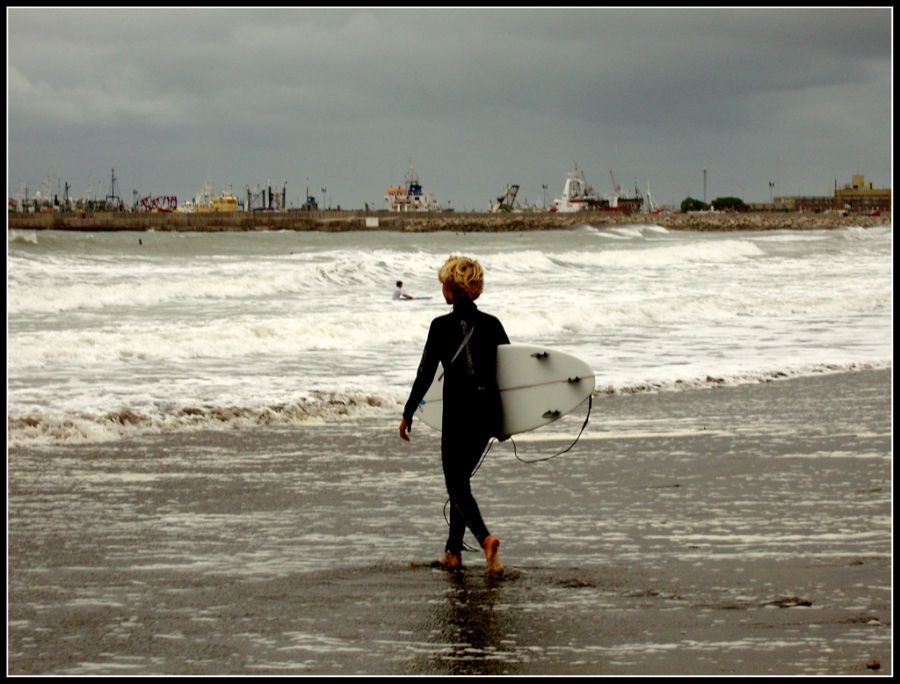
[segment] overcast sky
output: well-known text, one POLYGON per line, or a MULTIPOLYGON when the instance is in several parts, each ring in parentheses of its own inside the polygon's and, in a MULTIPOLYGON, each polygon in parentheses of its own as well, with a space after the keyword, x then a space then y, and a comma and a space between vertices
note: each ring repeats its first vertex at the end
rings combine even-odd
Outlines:
POLYGON ((133 193, 193 197, 207 183, 242 194, 246 185, 287 183, 288 203, 300 205, 305 189, 345 208, 384 207, 385 187, 402 182, 411 158, 425 190, 453 209, 483 209, 512 182, 521 185, 520 198, 532 203, 560 195, 567 171, 577 162, 598 192, 611 193, 610 170, 622 186, 650 188, 657 202, 679 204, 687 195, 703 199, 703 168, 708 170, 707 199, 735 195, 747 201, 769 201, 770 182, 778 182, 776 194, 827 194, 858 172, 881 188, 892 182, 892 9, 416 9, 7 9, 8 99, 8 192, 14 195, 25 181, 32 196, 50 172, 71 184, 70 195, 82 196, 90 182, 99 197, 109 193, 110 170, 115 167, 121 197, 130 204, 133 193))

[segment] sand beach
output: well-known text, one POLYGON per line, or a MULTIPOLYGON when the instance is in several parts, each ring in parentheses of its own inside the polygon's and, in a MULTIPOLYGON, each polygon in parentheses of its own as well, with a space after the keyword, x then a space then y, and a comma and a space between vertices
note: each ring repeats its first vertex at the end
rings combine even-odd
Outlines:
POLYGON ((563 12, 489 8, 125 8, 16 7, 8 11, 7 414, 7 674, 19 677, 440 677, 450 675, 592 677, 893 676, 893 249, 892 216, 893 9, 875 8, 566 8, 563 12), (475 396, 491 384, 498 321, 519 359, 501 365, 505 418, 552 422, 491 447, 470 484, 506 571, 491 577, 472 533, 459 570, 441 566, 450 525, 445 476, 437 411, 464 411, 463 431, 483 413, 480 401, 418 401, 409 444, 397 431, 414 387, 440 347, 441 372, 475 396), (445 297, 448 256, 476 260, 485 274, 468 280, 478 313, 445 297))
MULTIPOLYGON (((392 418, 363 418, 307 426, 150 435, 102 443, 11 448, 8 463, 8 673, 15 675, 433 674, 724 675, 892 675, 891 370, 862 370, 723 387, 654 393, 597 395, 588 429, 573 451, 543 464, 523 464, 506 444, 494 447, 472 484, 489 524, 503 541, 504 578, 488 579, 479 554, 464 554, 465 571, 449 573, 435 566, 446 533, 437 433, 417 424, 411 445, 399 441, 392 418)), ((578 415, 517 440, 518 455, 526 459, 567 445, 581 424, 578 415)))

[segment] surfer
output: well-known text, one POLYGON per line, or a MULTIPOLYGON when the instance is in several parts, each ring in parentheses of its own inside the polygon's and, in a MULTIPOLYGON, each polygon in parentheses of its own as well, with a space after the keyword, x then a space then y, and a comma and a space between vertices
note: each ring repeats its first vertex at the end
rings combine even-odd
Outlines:
POLYGON ((409 398, 404 408, 400 431, 401 438, 408 441, 414 412, 433 381, 439 361, 445 370, 441 441, 442 463, 446 486, 450 499, 450 527, 443 563, 448 569, 462 566, 461 554, 466 526, 472 531, 484 550, 489 574, 503 573, 498 551, 500 540, 487 529, 470 487, 470 480, 490 438, 499 434, 502 418, 496 376, 497 346, 510 343, 502 324, 497 318, 478 310, 474 302, 484 289, 484 271, 478 262, 465 257, 451 256, 437 273, 446 302, 454 307, 452 312, 434 319, 431 324, 422 357, 409 398))
POLYGON ((407 294, 403 286, 403 282, 398 280, 396 283, 396 287, 393 293, 392 299, 395 300, 403 299, 410 300, 414 298, 411 295, 407 294))

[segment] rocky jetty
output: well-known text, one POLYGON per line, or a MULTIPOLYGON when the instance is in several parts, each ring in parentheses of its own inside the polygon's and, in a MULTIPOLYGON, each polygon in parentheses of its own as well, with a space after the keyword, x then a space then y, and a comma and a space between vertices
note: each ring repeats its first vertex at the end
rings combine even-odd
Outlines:
POLYGON ((314 212, 291 211, 280 213, 137 213, 123 212, 8 214, 7 229, 99 231, 198 231, 203 232, 288 230, 333 232, 370 230, 388 230, 412 232, 507 232, 564 229, 588 225, 596 227, 644 224, 657 225, 672 230, 705 231, 778 230, 828 229, 853 226, 868 227, 892 225, 891 215, 870 216, 857 214, 825 213, 767 212, 734 213, 730 212, 668 212, 653 214, 589 213, 585 212, 564 214, 543 212, 505 213, 458 213, 454 212, 403 214, 383 212, 328 211, 314 212))

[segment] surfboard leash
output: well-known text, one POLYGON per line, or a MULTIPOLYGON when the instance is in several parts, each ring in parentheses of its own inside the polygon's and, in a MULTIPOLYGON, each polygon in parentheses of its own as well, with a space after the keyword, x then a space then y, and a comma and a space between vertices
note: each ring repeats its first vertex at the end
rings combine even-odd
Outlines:
MULTIPOLYGON (((496 440, 493 436, 489 441, 486 447, 471 473, 470 478, 474 477, 477 472, 480 468, 496 440)), ((450 504, 449 496, 444 505, 443 510, 445 521, 449 527, 450 523, 449 518, 447 513, 447 509, 450 504)), ((473 551, 476 549, 469 547, 464 541, 462 550, 473 551)))
MULTIPOLYGON (((578 434, 573 442, 566 448, 556 453, 549 456, 532 459, 523 459, 518 455, 515 443, 510 435, 509 441, 513 444, 514 455, 516 459, 523 463, 531 464, 550 460, 568 452, 576 445, 583 433, 588 423, 592 409, 592 395, 588 395, 588 410, 584 421, 578 434)), ((497 439, 492 437, 471 474, 470 479, 477 473, 497 439)), ((449 497, 445 502, 443 509, 445 521, 449 527, 450 523, 449 518, 447 513, 447 509, 450 504, 449 497)), ((478 550, 468 545, 464 540, 462 550, 471 552, 478 550)))
POLYGON ((556 453, 549 456, 532 459, 524 459, 519 456, 517 452, 517 448, 514 440, 511 436, 509 440, 512 444, 515 458, 523 463, 531 464, 550 460, 568 452, 578 443, 589 421, 592 408, 592 395, 588 395, 588 409, 586 417, 576 438, 568 447, 556 453))

